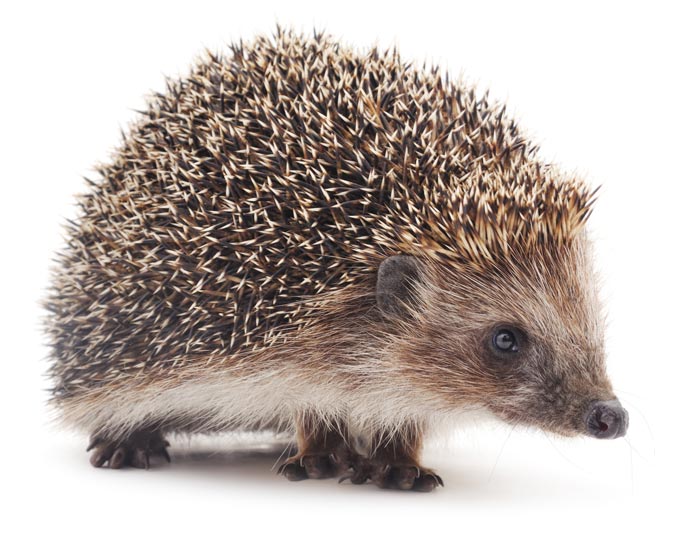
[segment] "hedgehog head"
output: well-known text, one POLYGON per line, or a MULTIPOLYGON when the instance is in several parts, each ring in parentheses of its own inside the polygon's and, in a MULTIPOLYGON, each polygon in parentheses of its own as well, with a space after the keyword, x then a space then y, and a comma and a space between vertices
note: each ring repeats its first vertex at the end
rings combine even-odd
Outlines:
POLYGON ((508 196, 503 188, 492 190, 492 198, 479 196, 480 207, 464 205, 452 214, 457 205, 443 205, 441 215, 452 215, 450 235, 442 225, 443 238, 431 237, 421 243, 423 249, 386 259, 379 268, 377 283, 377 302, 382 313, 394 323, 396 337, 391 356, 413 386, 419 386, 450 410, 463 410, 473 406, 484 407, 508 422, 534 426, 563 435, 586 434, 605 439, 624 435, 627 427, 627 414, 616 399, 606 374, 602 316, 596 281, 591 262, 590 247, 583 227, 593 196, 577 183, 556 184, 550 179, 530 191, 508 196))

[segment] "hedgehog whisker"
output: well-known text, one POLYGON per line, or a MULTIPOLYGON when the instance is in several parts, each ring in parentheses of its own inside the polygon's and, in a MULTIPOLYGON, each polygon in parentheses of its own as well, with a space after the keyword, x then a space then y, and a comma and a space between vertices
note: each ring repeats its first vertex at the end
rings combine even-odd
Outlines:
POLYGON ((563 452, 554 442, 546 431, 542 431, 547 439, 551 445, 561 457, 571 465, 580 471, 588 473, 588 471, 580 465, 572 460, 567 456, 563 452))
POLYGON ((514 424, 509 431, 498 453, 495 461, 492 467, 488 478, 487 483, 490 483, 494 474, 501 457, 507 444, 510 439, 512 434, 516 427, 514 424))
POLYGON ((639 414, 642 419, 651 440, 652 448, 651 447, 652 456, 656 456, 656 446, 654 434, 650 424, 646 416, 641 408, 639 407, 632 401, 628 397, 625 401, 625 405, 629 405, 631 407, 639 414))

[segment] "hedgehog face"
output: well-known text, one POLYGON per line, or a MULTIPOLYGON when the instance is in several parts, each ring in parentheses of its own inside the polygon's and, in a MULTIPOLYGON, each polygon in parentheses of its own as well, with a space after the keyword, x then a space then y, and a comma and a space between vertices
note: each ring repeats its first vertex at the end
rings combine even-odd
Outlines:
MULTIPOLYGON (((602 314, 597 298, 597 288, 590 267, 586 240, 582 239, 568 246, 534 256, 512 257, 496 266, 475 269, 458 265, 447 268, 428 263, 415 288, 415 300, 404 329, 406 346, 399 354, 406 359, 406 371, 413 384, 422 385, 456 409, 475 405, 485 407, 507 422, 534 426, 563 435, 587 434, 600 438, 623 436, 627 427, 627 414, 615 397, 605 371, 602 314), (426 361, 430 363, 432 372, 444 375, 425 378, 426 361)), ((411 277, 410 267, 401 274, 411 277)))
POLYGON ((606 374, 602 316, 585 238, 564 247, 560 246, 544 253, 519 257, 515 255, 494 269, 483 272, 466 272, 455 277, 451 290, 454 301, 452 315, 465 320, 464 338, 453 337, 464 353, 455 356, 469 367, 469 374, 478 373, 478 384, 493 390, 473 395, 483 396, 482 404, 507 421, 535 426, 564 435, 586 434, 608 438, 624 435, 627 425, 627 415, 615 398, 606 374))
MULTIPOLYGON (((550 299, 546 308, 553 310, 537 321, 534 317, 527 319, 505 317, 505 313, 501 314, 502 320, 490 328, 475 331, 474 338, 482 340, 476 347, 477 354, 467 359, 483 369, 481 381, 494 389, 493 395, 484 400, 482 404, 510 423, 533 425, 563 435, 589 434, 601 438, 611 438, 624 435, 627 425, 627 415, 613 394, 605 370, 602 344, 593 336, 572 331, 568 319, 569 312, 562 313, 550 299), (546 323, 545 330, 537 324, 542 322, 546 323)), ((538 311, 546 307, 539 303, 535 307, 538 311)))

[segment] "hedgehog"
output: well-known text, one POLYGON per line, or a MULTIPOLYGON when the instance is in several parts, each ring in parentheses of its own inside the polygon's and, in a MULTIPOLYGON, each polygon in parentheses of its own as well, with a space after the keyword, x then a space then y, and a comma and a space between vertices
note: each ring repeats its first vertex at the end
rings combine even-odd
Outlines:
POLYGON ((420 461, 424 440, 457 427, 476 414, 565 436, 586 435, 607 440, 625 435, 629 417, 614 393, 605 368, 604 323, 586 223, 598 191, 538 156, 539 151, 499 104, 438 67, 403 61, 395 48, 358 51, 319 31, 308 35, 280 28, 275 34, 233 44, 224 53, 204 52, 182 79, 168 79, 164 93, 154 93, 113 154, 78 198, 78 217, 66 224, 66 244, 57 255, 45 304, 53 386, 50 400, 63 424, 89 434, 92 466, 149 468, 152 459, 170 461, 166 435, 268 430, 295 435, 296 451, 279 470, 290 480, 336 477, 400 490, 431 491, 444 482, 420 461))

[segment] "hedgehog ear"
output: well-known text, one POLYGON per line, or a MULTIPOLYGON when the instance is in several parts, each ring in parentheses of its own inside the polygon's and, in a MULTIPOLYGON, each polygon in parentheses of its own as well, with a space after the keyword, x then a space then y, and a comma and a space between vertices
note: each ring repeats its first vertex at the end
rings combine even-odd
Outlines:
POLYGON ((376 296, 377 305, 382 313, 387 317, 405 316, 407 312, 406 305, 410 299, 412 293, 413 285, 419 277, 420 265, 416 257, 404 255, 390 256, 380 264, 377 275, 376 296))

